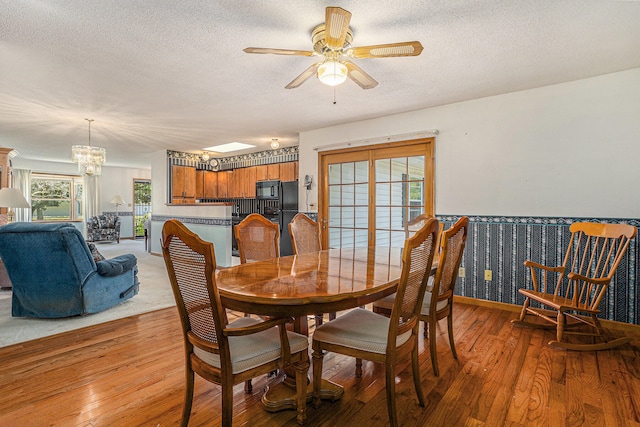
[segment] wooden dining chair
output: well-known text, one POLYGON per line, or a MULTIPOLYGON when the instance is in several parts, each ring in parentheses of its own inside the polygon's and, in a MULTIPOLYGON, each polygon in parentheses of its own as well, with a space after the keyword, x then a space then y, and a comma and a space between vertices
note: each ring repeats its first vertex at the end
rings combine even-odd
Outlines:
POLYGON ((261 261, 278 257, 279 255, 279 241, 280 235, 279 224, 270 221, 262 215, 254 213, 248 216, 235 226, 235 232, 238 248, 240 260, 242 264, 249 262, 261 261))
MULTIPOLYGON (((313 252, 317 252, 321 251, 320 226, 318 222, 314 221, 305 214, 299 213, 294 216, 292 220, 288 225, 293 251, 294 255, 313 252)), ((318 326, 323 323, 323 314, 317 314, 315 317, 315 325, 318 326)), ((336 316, 335 311, 329 314, 329 320, 334 320, 336 316)))
POLYGON ((216 265, 213 244, 202 240, 177 220, 170 220, 164 223, 162 234, 162 251, 180 317, 184 339, 186 386, 184 407, 182 417, 182 426, 187 426, 190 416, 194 390, 194 372, 206 380, 220 385, 222 389, 222 425, 231 427, 233 411, 233 386, 256 376, 268 373, 291 363, 295 369, 297 393, 297 420, 300 425, 306 423, 306 399, 307 377, 309 365, 307 337, 286 330, 285 323, 291 322, 293 318, 272 318, 266 321, 244 317, 229 323, 217 289, 215 274, 216 265))
MULTIPOLYGON (((424 213, 417 216, 411 220, 406 222, 405 227, 405 239, 410 237, 423 226, 426 222, 434 217, 428 214, 424 213)), ((439 222, 438 229, 438 237, 440 236, 443 230, 444 224, 439 222)), ((435 247, 439 247, 439 241, 436 242, 437 246, 435 247)))
POLYGON ((553 267, 540 264, 531 260, 525 261, 524 265, 530 268, 533 289, 519 289, 519 293, 526 297, 519 318, 513 323, 533 327, 550 327, 556 329, 556 339, 548 342, 550 346, 572 350, 581 350, 585 351, 609 349, 629 342, 632 338, 626 337, 614 338, 602 326, 597 316, 601 311, 599 307, 602 300, 622 259, 627 251, 630 241, 637 233, 636 227, 625 224, 606 224, 586 222, 577 222, 570 225, 571 235, 562 265, 553 267), (591 342, 570 342, 566 340, 566 335, 576 335, 596 337, 599 339, 591 342), (532 315, 534 319, 542 319, 542 323, 529 321, 527 315, 532 315))
MULTIPOLYGON (((363 359, 385 364, 386 392, 389 421, 392 426, 397 426, 395 395, 395 370, 399 359, 411 353, 414 385, 420 405, 424 407, 424 398, 420 384, 417 342, 419 327, 419 312, 427 284, 434 256, 438 220, 431 219, 412 237, 406 240, 402 256, 402 270, 391 315, 388 317, 360 308, 348 312, 332 321, 317 327, 313 335, 312 345, 313 351, 313 368, 314 404, 317 408, 320 403, 320 390, 324 352, 329 351, 355 357, 357 361, 363 359)), ((357 363, 356 376, 361 377, 361 364, 357 363)))
MULTIPOLYGON (((436 346, 436 329, 438 321, 446 317, 450 346, 454 359, 457 359, 453 333, 453 296, 459 268, 465 247, 468 230, 468 217, 461 217, 451 228, 439 234, 440 247, 437 256, 437 271, 430 281, 424 297, 420 314, 420 320, 424 322, 424 336, 429 339, 430 353, 434 375, 439 377, 436 346)), ((381 300, 374 302, 373 307, 374 312, 389 315, 393 306, 395 296, 392 295, 381 300)))

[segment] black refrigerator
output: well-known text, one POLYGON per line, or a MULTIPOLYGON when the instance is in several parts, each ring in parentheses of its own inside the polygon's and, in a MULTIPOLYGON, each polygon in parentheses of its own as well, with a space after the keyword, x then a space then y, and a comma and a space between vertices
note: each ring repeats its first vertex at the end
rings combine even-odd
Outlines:
POLYGON ((280 256, 293 255, 293 249, 292 248, 288 225, 292 220, 294 216, 298 213, 298 181, 280 182, 278 211, 280 230, 280 256))

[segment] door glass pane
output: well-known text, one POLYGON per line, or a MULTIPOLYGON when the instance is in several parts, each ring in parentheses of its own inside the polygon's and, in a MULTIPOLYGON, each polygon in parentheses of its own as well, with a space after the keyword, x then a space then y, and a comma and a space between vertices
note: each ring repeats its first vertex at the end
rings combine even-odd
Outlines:
POLYGON ((369 181, 368 172, 368 162, 366 161, 355 162, 355 182, 360 183, 366 183, 369 181))
POLYGON ((410 180, 424 180, 424 156, 414 156, 408 158, 408 172, 410 180))
POLYGON ((340 246, 340 229, 338 228, 329 228, 329 248, 339 248, 340 246))
POLYGON ((375 161, 375 170, 376 182, 386 182, 390 181, 391 172, 390 159, 380 159, 375 161))
POLYGON ((343 185, 342 188, 342 205, 344 205, 353 206, 355 202, 354 195, 354 185, 343 185))
POLYGON ((376 204, 379 206, 387 206, 391 204, 390 183, 376 183, 376 204))
POLYGON ((338 207, 330 207, 329 210, 329 227, 339 227, 341 223, 341 209, 338 205, 338 207))
POLYGON ((395 182, 390 184, 391 188, 391 205, 396 206, 401 206, 406 205, 406 197, 405 182, 395 182))
POLYGON ((342 172, 341 183, 344 184, 352 184, 354 183, 355 173, 355 167, 354 163, 350 162, 348 163, 343 163, 342 166, 342 172))
POLYGON ((330 186, 332 184, 336 184, 340 183, 341 169, 341 165, 339 164, 330 164, 328 167, 329 182, 330 186))
POLYGON ((403 181, 406 174, 407 162, 407 158, 395 158, 391 160, 391 181, 403 181))
POLYGON ((354 208, 350 206, 343 206, 341 210, 342 219, 341 223, 342 227, 351 228, 355 227, 354 208))
POLYGON ((354 186, 355 196, 355 204, 358 205, 367 205, 368 203, 368 184, 357 184, 354 186))
POLYGON ((334 185, 329 187, 329 205, 332 206, 339 206, 341 201, 341 187, 337 185, 334 185))

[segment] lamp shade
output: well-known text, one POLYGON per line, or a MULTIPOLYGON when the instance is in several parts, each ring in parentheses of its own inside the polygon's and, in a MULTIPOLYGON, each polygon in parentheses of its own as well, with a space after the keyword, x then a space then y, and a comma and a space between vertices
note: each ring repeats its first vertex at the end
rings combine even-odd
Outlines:
POLYGON ((319 66, 317 73, 318 78, 323 84, 331 86, 336 86, 342 84, 346 80, 348 72, 346 65, 336 60, 328 60, 319 66))
POLYGON ((111 199, 110 203, 118 205, 122 205, 126 203, 120 195, 116 195, 111 199))
POLYGON ((29 208, 30 206, 20 189, 14 188, 2 188, 0 191, 0 207, 11 208, 29 208))

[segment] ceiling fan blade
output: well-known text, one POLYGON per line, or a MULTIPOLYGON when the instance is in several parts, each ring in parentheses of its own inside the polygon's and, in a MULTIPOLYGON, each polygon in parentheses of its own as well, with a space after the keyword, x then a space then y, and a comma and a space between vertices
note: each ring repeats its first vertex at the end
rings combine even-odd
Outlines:
POLYGON ((262 54, 276 54, 281 55, 304 56, 314 56, 318 54, 314 51, 297 50, 283 49, 263 48, 249 47, 242 50, 247 53, 262 54))
POLYGON ((407 42, 384 44, 359 47, 355 47, 347 50, 346 55, 356 58, 373 58, 390 57, 413 56, 418 56, 423 51, 423 47, 419 41, 410 41, 412 42, 407 42))
POLYGON ((354 63, 349 61, 348 61, 343 61, 349 71, 347 76, 362 88, 365 89, 370 89, 376 87, 379 83, 354 63))
POLYGON ((316 73, 318 68, 321 63, 319 62, 312 65, 304 71, 287 85, 284 87, 287 89, 291 89, 299 87, 299 86, 316 73))
POLYGON ((325 30, 325 42, 327 47, 333 50, 341 49, 343 47, 348 30, 351 17, 351 13, 339 7, 326 7, 325 30))

